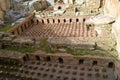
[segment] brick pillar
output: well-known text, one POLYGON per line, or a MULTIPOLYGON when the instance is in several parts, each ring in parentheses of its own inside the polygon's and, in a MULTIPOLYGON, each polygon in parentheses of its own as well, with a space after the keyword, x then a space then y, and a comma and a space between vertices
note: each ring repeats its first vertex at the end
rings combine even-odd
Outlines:
POLYGON ((52 24, 53 24, 53 19, 49 19, 49 23, 52 24))

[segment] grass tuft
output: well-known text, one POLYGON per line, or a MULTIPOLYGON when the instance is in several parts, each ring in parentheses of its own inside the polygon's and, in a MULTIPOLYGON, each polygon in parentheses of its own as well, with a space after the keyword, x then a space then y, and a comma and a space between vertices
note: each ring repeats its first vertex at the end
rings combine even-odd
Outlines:
POLYGON ((10 29, 14 27, 12 25, 8 25, 2 28, 0 28, 0 32, 5 32, 10 29))

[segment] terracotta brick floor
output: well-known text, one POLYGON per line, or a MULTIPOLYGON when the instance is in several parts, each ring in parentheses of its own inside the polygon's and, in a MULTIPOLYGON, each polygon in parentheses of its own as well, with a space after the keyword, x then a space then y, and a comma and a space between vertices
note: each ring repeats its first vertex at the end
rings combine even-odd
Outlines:
POLYGON ((79 22, 72 22, 70 23, 64 23, 52 24, 48 23, 50 24, 40 24, 40 23, 35 25, 32 27, 24 31, 20 36, 20 37, 24 37, 37 38, 41 38, 56 37, 96 37, 97 35, 95 31, 94 32, 93 28, 88 28, 85 26, 86 25, 82 23, 82 24, 79 22))

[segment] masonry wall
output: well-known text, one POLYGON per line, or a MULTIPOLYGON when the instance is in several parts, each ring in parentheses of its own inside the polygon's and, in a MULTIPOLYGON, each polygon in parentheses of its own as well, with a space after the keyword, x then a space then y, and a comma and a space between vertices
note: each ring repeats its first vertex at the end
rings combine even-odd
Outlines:
POLYGON ((31 27, 32 27, 33 23, 34 25, 33 16, 34 18, 33 14, 31 14, 24 20, 26 21, 24 21, 13 28, 7 31, 8 32, 13 34, 17 36, 19 35, 25 30, 31 27))
POLYGON ((42 25, 47 24, 53 24, 64 23, 65 24, 75 22, 80 22, 81 24, 81 26, 83 26, 82 22, 83 24, 88 17, 89 19, 89 16, 77 17, 63 18, 34 18, 34 16, 35 15, 31 14, 25 19, 25 21, 19 24, 13 28, 7 31, 8 32, 17 36, 21 34, 23 33, 21 32, 23 32, 29 28, 31 27, 35 27, 32 25, 40 24, 44 24, 42 25))
POLYGON ((38 60, 39 59, 41 61, 46 61, 47 62, 49 58, 49 62, 54 63, 60 63, 60 61, 61 59, 64 64, 76 65, 83 64, 84 66, 88 66, 91 67, 95 65, 97 65, 99 67, 109 67, 110 63, 111 64, 113 68, 114 66, 114 60, 113 59, 105 58, 107 59, 98 57, 86 56, 77 56, 79 57, 75 56, 74 56, 67 54, 60 53, 56 54, 49 54, 40 53, 36 54, 26 54, 23 59, 26 59, 23 61, 32 60, 38 60))

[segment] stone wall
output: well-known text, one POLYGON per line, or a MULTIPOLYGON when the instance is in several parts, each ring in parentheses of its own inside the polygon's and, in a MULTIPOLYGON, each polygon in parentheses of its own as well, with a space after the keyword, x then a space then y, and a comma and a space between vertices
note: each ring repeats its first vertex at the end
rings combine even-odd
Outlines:
POLYGON ((98 63, 96 65, 100 67, 108 67, 109 65, 109 63, 113 63, 113 67, 114 65, 114 60, 109 58, 103 58, 95 56, 96 57, 88 56, 75 56, 68 54, 62 53, 50 54, 46 54, 43 52, 39 53, 29 54, 27 54, 23 57, 27 59, 25 60, 29 59, 27 60, 37 60, 37 57, 39 57, 41 61, 44 61, 42 62, 47 61, 47 58, 50 58, 50 62, 53 63, 59 63, 59 59, 61 58, 62 59, 64 64, 69 65, 70 64, 75 65, 79 65, 80 63, 80 61, 82 61, 84 66, 90 66, 88 67, 93 66, 93 62, 94 62, 98 63))
MULTIPOLYGON (((95 66, 97 68, 101 68, 102 66, 102 69, 107 68, 108 68, 109 71, 111 68, 112 68, 114 72, 114 74, 112 74, 112 76, 115 75, 115 79, 118 80, 120 80, 120 71, 119 66, 120 68, 120 62, 116 60, 109 58, 105 58, 94 56, 95 57, 91 56, 74 56, 64 53, 51 54, 47 54, 44 52, 37 52, 33 54, 25 54, 22 60, 20 61, 23 61, 25 63, 28 61, 39 61, 48 63, 57 64, 72 65, 78 65, 88 67, 93 67, 95 66)), ((114 79, 109 79, 112 80, 114 79)), ((109 74, 108 76, 110 76, 109 74)))
POLYGON ((90 16, 84 16, 80 17, 73 17, 59 18, 37 18, 33 21, 36 23, 47 24, 60 24, 58 23, 67 24, 80 22, 81 24, 81 26, 86 26, 86 28, 90 28, 88 29, 92 28, 97 32, 97 36, 100 37, 105 37, 103 38, 111 37, 111 29, 112 25, 110 24, 105 24, 97 25, 86 23, 84 22, 88 20, 89 20, 90 16))
POLYGON ((32 26, 34 23, 33 18, 33 14, 31 14, 24 20, 26 21, 24 21, 13 28, 7 31, 9 33, 13 34, 17 36, 19 35, 24 31, 30 27, 32 27, 32 26))
MULTIPOLYGON (((1 67, 2 69, 0 74, 5 75, 7 79, 8 75, 9 75, 15 78, 16 77, 21 78, 19 79, 34 80, 40 80, 41 78, 46 80, 47 76, 49 76, 50 80, 52 80, 54 79, 51 79, 51 74, 53 78, 57 76, 63 77, 64 79, 62 80, 66 80, 66 77, 72 79, 79 79, 79 77, 80 77, 80 80, 86 80, 84 79, 91 80, 111 80, 119 80, 119 78, 114 78, 114 74, 113 72, 115 68, 116 68, 117 72, 120 72, 115 66, 120 63, 115 64, 115 60, 114 60, 110 58, 103 58, 94 56, 73 56, 69 54, 62 53, 52 54, 47 54, 44 52, 39 51, 32 54, 29 54, 29 53, 19 56, 15 54, 11 54, 11 52, 4 53, 4 55, 3 56, 0 51, 0 55, 0 61, 3 61, 4 65, 0 65, 0 69, 1 67), (16 72, 17 74, 14 74, 14 70, 16 72), (16 59, 13 59, 13 57, 16 57, 16 59), (9 67, 7 66, 10 65, 9 67), (8 71, 11 70, 13 71, 8 71), (80 76, 78 77, 75 76, 80 76), (64 73, 64 77, 63 75, 64 73), (7 63, 9 64, 6 64, 7 63)), ((117 73, 116 75, 118 75, 117 73)), ((68 78, 67 80, 69 80, 68 78)))

